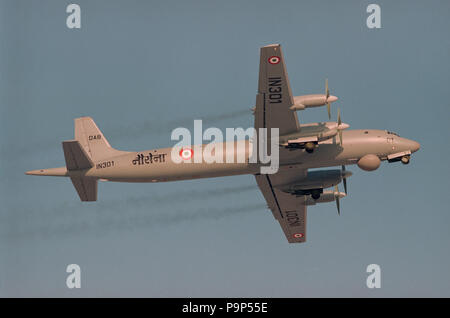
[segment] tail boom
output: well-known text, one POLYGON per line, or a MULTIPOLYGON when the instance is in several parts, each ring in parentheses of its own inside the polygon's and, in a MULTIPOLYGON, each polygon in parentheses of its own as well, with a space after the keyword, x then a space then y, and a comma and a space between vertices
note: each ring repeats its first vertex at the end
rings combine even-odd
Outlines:
POLYGON ((58 168, 40 169, 28 171, 27 170, 26 175, 48 176, 58 176, 65 177, 69 176, 69 173, 66 167, 56 167, 58 168))

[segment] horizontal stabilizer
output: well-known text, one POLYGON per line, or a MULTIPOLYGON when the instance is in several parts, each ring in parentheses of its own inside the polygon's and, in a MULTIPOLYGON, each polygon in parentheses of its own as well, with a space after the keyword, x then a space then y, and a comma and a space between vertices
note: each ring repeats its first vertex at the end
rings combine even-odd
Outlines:
MULTIPOLYGON (((66 164, 67 170, 69 171, 89 169, 89 168, 93 167, 93 163, 89 156, 77 140, 73 140, 69 141, 65 141, 62 143, 66 164)), ((71 180, 82 202, 83 201, 97 201, 97 190, 98 180, 95 178, 76 176, 71 176, 71 180)))
POLYGON ((75 140, 65 141, 62 143, 66 164, 67 170, 71 171, 72 170, 79 170, 88 169, 93 167, 93 163, 85 151, 81 146, 79 142, 75 140))
POLYGON ((96 201, 97 199, 97 192, 98 180, 94 178, 84 177, 71 177, 71 180, 82 202, 83 201, 96 201))

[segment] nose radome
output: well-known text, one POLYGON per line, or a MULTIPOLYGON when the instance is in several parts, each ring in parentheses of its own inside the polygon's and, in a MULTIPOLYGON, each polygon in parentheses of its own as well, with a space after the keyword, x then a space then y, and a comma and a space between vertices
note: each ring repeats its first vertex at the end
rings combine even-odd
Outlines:
POLYGON ((419 150, 420 148, 420 144, 418 142, 411 140, 411 152, 415 152, 419 150))
POLYGON ((406 148, 406 150, 410 150, 412 153, 418 151, 420 148, 420 144, 417 142, 413 140, 407 139, 404 140, 404 145, 406 148))

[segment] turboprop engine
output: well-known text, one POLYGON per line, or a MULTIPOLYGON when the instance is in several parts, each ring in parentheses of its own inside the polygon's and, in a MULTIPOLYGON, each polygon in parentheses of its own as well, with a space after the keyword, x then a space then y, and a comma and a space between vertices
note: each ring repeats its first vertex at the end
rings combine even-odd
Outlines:
POLYGON ((305 149, 308 153, 312 153, 318 142, 329 139, 339 134, 339 143, 342 147, 343 143, 343 138, 342 131, 348 128, 349 125, 341 122, 340 111, 338 107, 338 118, 337 122, 314 123, 310 124, 304 124, 300 126, 300 133, 296 133, 289 135, 280 137, 280 145, 289 148, 296 148, 305 149))
POLYGON ((294 104, 289 108, 294 111, 303 110, 307 108, 316 107, 327 105, 327 109, 329 120, 331 116, 330 104, 338 100, 339 99, 335 96, 330 95, 328 84, 328 79, 326 79, 325 87, 325 94, 315 94, 296 96, 293 97, 294 104))
POLYGON ((340 215, 340 199, 346 196, 346 192, 340 192, 337 185, 336 184, 334 191, 324 191, 322 195, 317 199, 312 198, 314 197, 306 197, 305 204, 306 206, 314 205, 318 203, 323 203, 335 201, 337 209, 338 215, 340 215))
POLYGON ((346 196, 347 195, 343 192, 337 191, 324 191, 320 197, 319 199, 315 200, 311 197, 307 197, 306 202, 305 204, 308 206, 314 205, 318 203, 325 203, 329 202, 336 201, 336 196, 339 196, 339 198, 342 198, 346 196))
POLYGON ((328 97, 324 94, 308 94, 310 95, 293 96, 294 104, 291 108, 293 110, 303 110, 307 108, 317 107, 326 105, 327 103, 331 103, 336 101, 339 99, 335 96, 330 96, 328 97))
POLYGON ((349 171, 346 171, 343 166, 342 170, 332 169, 334 170, 324 170, 312 171, 308 172, 307 176, 299 181, 295 183, 289 184, 280 189, 284 191, 292 194, 299 195, 310 195, 316 200, 320 198, 324 188, 328 188, 334 186, 338 184, 342 181, 344 181, 345 192, 346 190, 346 179, 353 174, 349 171))

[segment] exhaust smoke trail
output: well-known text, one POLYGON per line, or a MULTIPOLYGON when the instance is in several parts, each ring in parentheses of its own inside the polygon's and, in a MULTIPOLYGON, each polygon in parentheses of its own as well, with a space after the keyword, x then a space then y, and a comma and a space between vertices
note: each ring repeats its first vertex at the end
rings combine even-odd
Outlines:
POLYGON ((105 235, 111 232, 118 231, 133 231, 143 229, 150 229, 154 227, 164 227, 176 225, 183 222, 194 222, 202 220, 211 220, 215 221, 227 217, 259 211, 265 211, 265 204, 251 204, 246 206, 215 208, 217 207, 202 208, 194 210, 175 210, 167 209, 155 211, 146 210, 146 214, 122 215, 109 215, 105 214, 93 215, 87 218, 77 218, 70 222, 53 223, 41 224, 40 226, 28 228, 20 228, 14 234, 15 239, 46 238, 63 238, 72 236, 93 235, 105 235))
POLYGON ((198 208, 188 211, 183 208, 173 208, 174 198, 183 204, 201 199, 208 203, 208 198, 215 198, 230 194, 242 193, 251 190, 257 190, 256 185, 245 185, 243 186, 204 190, 191 190, 178 193, 169 193, 161 195, 152 194, 144 196, 132 197, 125 200, 117 200, 96 203, 93 210, 87 204, 85 209, 78 204, 66 203, 48 209, 42 208, 38 211, 34 210, 21 210, 17 208, 9 213, 9 218, 5 218, 0 222, 10 225, 6 236, 13 236, 17 238, 27 238, 31 235, 46 237, 56 235, 64 237, 69 234, 78 235, 85 230, 91 230, 97 234, 120 229, 129 230, 156 225, 166 226, 183 221, 193 221, 201 219, 216 219, 243 212, 257 210, 265 210, 262 204, 235 207, 231 206, 219 209, 214 206, 198 208))
MULTIPOLYGON (((195 118, 188 117, 171 121, 165 123, 150 121, 141 122, 133 126, 129 125, 120 127, 115 127, 114 131, 104 136, 110 141, 116 138, 126 138, 140 136, 144 134, 153 135, 161 135, 165 134, 170 135, 171 129, 175 127, 188 126, 193 123, 195 118)), ((9 157, 18 160, 24 159, 23 156, 17 156, 20 154, 28 152, 39 153, 55 151, 60 149, 62 155, 61 142, 52 143, 42 141, 32 144, 20 144, 16 143, 5 145, 0 148, 0 153, 2 157, 9 157)), ((211 125, 220 122, 224 120, 236 118, 249 114, 250 110, 240 110, 238 111, 230 112, 217 115, 205 116, 199 116, 198 119, 202 119, 207 125, 211 125)))
POLYGON ((191 117, 187 117, 166 122, 145 121, 133 126, 119 127, 115 128, 113 132, 110 135, 115 138, 122 137, 124 138, 130 136, 141 136, 142 134, 155 135, 161 135, 165 134, 170 135, 172 129, 178 127, 184 127, 189 126, 193 123, 195 119, 201 119, 206 126, 210 126, 212 125, 228 119, 232 119, 251 114, 249 110, 240 110, 238 111, 230 112, 217 115, 191 117))

